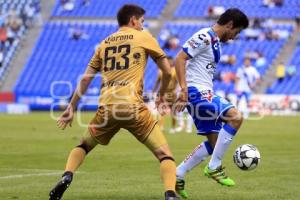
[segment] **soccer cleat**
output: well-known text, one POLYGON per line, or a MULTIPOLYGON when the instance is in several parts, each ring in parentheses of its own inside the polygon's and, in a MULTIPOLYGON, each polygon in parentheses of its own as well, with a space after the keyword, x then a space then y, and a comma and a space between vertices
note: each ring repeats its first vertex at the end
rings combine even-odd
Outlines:
POLYGON ((54 188, 50 191, 49 196, 49 200, 60 200, 63 195, 63 194, 65 191, 70 185, 72 181, 73 173, 71 172, 65 172, 62 176, 61 180, 60 180, 54 188))
POLYGON ((185 186, 185 181, 180 179, 177 179, 176 184, 176 191, 182 198, 187 199, 188 197, 188 195, 184 188, 185 186))
POLYGON ((177 132, 181 132, 183 130, 183 126, 179 126, 175 128, 176 133, 177 132))
POLYGON ((192 129, 188 128, 187 130, 186 128, 186 133, 190 133, 188 134, 192 133, 192 129))
POLYGON ((165 192, 165 200, 180 200, 180 198, 175 195, 177 194, 173 191, 169 190, 165 192))
POLYGON ((208 164, 204 169, 204 174, 210 178, 211 178, 218 182, 219 184, 227 186, 234 186, 235 184, 235 182, 231 179, 225 175, 225 170, 224 172, 225 167, 220 166, 216 169, 212 170, 213 169, 209 169, 208 164))
POLYGON ((169 133, 171 134, 175 134, 176 132, 174 128, 170 128, 169 133))

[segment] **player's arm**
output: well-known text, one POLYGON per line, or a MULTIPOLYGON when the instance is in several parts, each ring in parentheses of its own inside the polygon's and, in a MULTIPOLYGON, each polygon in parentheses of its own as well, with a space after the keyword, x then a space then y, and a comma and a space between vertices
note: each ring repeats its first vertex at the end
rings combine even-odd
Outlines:
POLYGON ((171 77, 171 68, 167 58, 166 57, 162 57, 156 60, 157 65, 161 71, 162 73, 161 79, 161 83, 159 93, 160 96, 164 96, 165 93, 170 81, 171 77))
POLYGON ((152 92, 153 93, 155 93, 158 89, 160 84, 161 78, 160 72, 159 72, 154 86, 152 92))
POLYGON ((71 106, 73 110, 75 109, 80 99, 85 93, 89 85, 95 76, 95 75, 98 71, 95 69, 89 66, 88 66, 79 83, 76 89, 70 102, 70 106, 71 106))
POLYGON ((157 66, 158 66, 162 73, 161 80, 160 88, 155 102, 156 107, 158 111, 161 115, 165 115, 166 114, 165 105, 166 101, 165 100, 165 96, 166 90, 169 84, 171 77, 171 68, 167 58, 164 56, 157 59, 156 60, 157 66))
POLYGON ((200 54, 203 53, 209 44, 208 35, 200 32, 197 32, 190 38, 186 41, 182 47, 182 49, 178 54, 175 59, 175 65, 176 73, 179 85, 181 89, 180 92, 178 100, 177 98, 176 107, 176 111, 183 111, 186 105, 188 98, 187 92, 186 73, 186 64, 187 60, 191 59, 200 54))
POLYGON ((156 63, 158 67, 161 71, 162 73, 160 87, 156 101, 156 108, 157 106, 159 112, 163 115, 165 113, 164 109, 159 109, 162 108, 160 105, 164 105, 165 103, 164 96, 170 80, 171 78, 171 68, 167 58, 165 54, 154 37, 150 34, 147 32, 143 32, 142 43, 143 46, 147 54, 149 54, 151 57, 156 63))
POLYGON ((182 91, 187 91, 186 74, 186 63, 189 58, 189 57, 185 52, 181 50, 177 55, 175 59, 175 68, 176 72, 177 80, 182 91))
POLYGON ((74 111, 80 99, 85 93, 89 85, 97 72, 95 69, 89 66, 88 66, 79 83, 75 91, 69 104, 66 109, 63 113, 59 118, 57 122, 58 127, 62 129, 65 129, 67 125, 72 126, 73 117, 74 111))
POLYGON ((189 58, 190 58, 182 49, 177 55, 175 59, 175 66, 176 74, 179 86, 180 86, 180 92, 179 96, 177 100, 176 107, 176 111, 183 111, 186 105, 187 99, 187 92, 186 73, 186 63, 189 58))
POLYGON ((65 129, 67 125, 72 126, 74 111, 80 99, 85 93, 89 85, 95 76, 96 73, 100 70, 101 66, 101 61, 99 56, 100 50, 97 50, 90 62, 78 85, 75 91, 72 96, 71 100, 65 111, 62 114, 57 121, 57 126, 62 129, 65 129))

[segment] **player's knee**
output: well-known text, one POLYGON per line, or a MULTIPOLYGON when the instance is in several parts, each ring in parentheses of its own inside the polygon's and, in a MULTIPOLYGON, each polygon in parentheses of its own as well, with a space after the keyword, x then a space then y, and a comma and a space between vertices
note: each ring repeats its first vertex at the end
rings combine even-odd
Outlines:
POLYGON ((94 148, 86 143, 86 142, 83 141, 78 145, 75 147, 80 148, 84 150, 86 154, 87 154, 94 148))
POLYGON ((166 160, 174 161, 175 162, 174 158, 171 156, 165 156, 158 159, 160 160, 158 161, 162 162, 166 160))
POLYGON ((161 148, 155 150, 154 153, 154 154, 159 161, 161 162, 165 160, 171 160, 175 161, 174 160, 173 156, 170 150, 167 146, 164 146, 160 147, 161 148))
POLYGON ((239 129, 242 124, 243 120, 243 116, 241 112, 240 112, 236 109, 232 109, 230 115, 230 117, 228 121, 228 124, 232 126, 233 128, 238 129, 239 129))

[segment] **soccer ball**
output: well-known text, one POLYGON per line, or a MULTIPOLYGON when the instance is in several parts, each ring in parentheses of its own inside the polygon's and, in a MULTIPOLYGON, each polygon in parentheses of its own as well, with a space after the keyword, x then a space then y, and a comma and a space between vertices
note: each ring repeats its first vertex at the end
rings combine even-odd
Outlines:
POLYGON ((260 162, 260 154, 258 150, 254 145, 248 144, 243 144, 236 148, 235 152, 233 156, 233 160, 234 162, 240 169, 245 170, 251 170, 255 169, 260 162))

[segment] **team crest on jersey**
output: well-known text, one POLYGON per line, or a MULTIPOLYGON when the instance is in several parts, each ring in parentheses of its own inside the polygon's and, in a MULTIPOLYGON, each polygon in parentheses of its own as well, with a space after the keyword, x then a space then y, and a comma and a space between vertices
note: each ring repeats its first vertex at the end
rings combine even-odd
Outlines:
POLYGON ((193 39, 189 40, 187 43, 194 49, 196 48, 201 44, 197 42, 193 39))
POLYGON ((137 52, 138 53, 134 53, 133 56, 134 60, 133 64, 139 64, 140 62, 141 54, 137 52))
POLYGON ((207 39, 205 34, 200 34, 199 33, 198 38, 204 42, 204 44, 209 45, 210 45, 210 43, 209 39, 207 39))
POLYGON ((206 100, 210 102, 212 102, 213 97, 213 93, 209 90, 205 90, 200 92, 201 94, 201 100, 206 100))
POLYGON ((141 58, 141 54, 137 52, 138 53, 134 53, 133 57, 135 57, 133 58, 137 60, 141 58))

